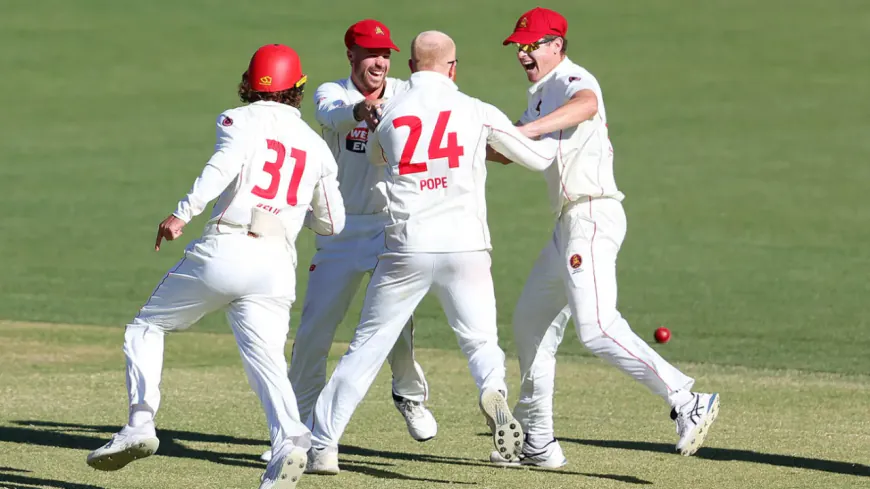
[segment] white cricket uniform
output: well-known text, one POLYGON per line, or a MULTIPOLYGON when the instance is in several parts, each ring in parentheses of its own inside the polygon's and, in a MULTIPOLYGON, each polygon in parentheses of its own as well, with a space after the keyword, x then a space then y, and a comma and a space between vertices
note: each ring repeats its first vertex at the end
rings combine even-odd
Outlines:
MULTIPOLYGON (((309 268, 309 279, 300 323, 295 339, 290 365, 289 376, 295 391, 302 419, 308 419, 326 382, 327 357, 338 326, 344 318, 364 276, 373 270, 384 245, 383 229, 387 222, 384 170, 368 164, 365 153, 368 130, 367 123, 356 121, 353 116, 353 106, 364 99, 350 78, 322 84, 315 93, 316 117, 322 128, 322 134, 338 164, 338 179, 347 215, 346 227, 340 234, 317 237, 315 254, 309 268)), ((393 393, 417 402, 427 400, 428 388, 422 369, 413 357, 413 323, 410 319, 389 358, 393 373, 393 393)), ((406 90, 407 82, 387 77, 383 99, 406 90)))
POLYGON ((490 237, 486 218, 485 191, 485 156, 487 143, 540 171, 552 163, 556 145, 526 139, 498 109, 461 93, 448 77, 432 72, 417 72, 410 77, 410 90, 387 101, 379 127, 370 135, 367 149, 373 164, 387 165, 386 192, 389 218, 384 237, 386 245, 369 283, 360 321, 351 344, 318 399, 312 422, 313 446, 336 446, 353 412, 369 388, 410 315, 430 289, 436 294, 462 349, 478 387, 506 391, 504 354, 498 345, 495 298, 490 268, 490 237))
POLYGON ((186 222, 203 211, 208 203, 218 197, 201 237, 188 244, 183 257, 163 278, 133 321, 126 328, 124 349, 127 359, 127 381, 131 411, 146 410, 156 415, 160 402, 160 383, 163 360, 164 334, 187 328, 208 313, 227 306, 227 317, 236 338, 247 378, 260 399, 268 421, 273 450, 289 441, 303 448, 310 448, 310 432, 300 420, 293 391, 288 379, 284 348, 289 330, 290 308, 295 297, 295 240, 304 222, 318 233, 337 234, 344 225, 344 209, 336 178, 337 166, 326 144, 301 118, 297 108, 274 102, 258 102, 223 112, 218 118, 216 151, 186 197, 179 202, 174 215, 186 222))
POLYGON ((555 373, 555 356, 569 318, 573 315, 577 334, 586 347, 674 404, 687 395, 694 381, 669 364, 654 350, 634 333, 617 309, 616 258, 626 232, 626 219, 621 202, 625 196, 616 187, 613 171, 613 150, 608 135, 606 112, 600 87, 593 74, 565 58, 554 70, 533 85, 528 92, 528 107, 519 122, 525 124, 550 114, 581 90, 591 90, 598 97, 598 112, 594 117, 573 128, 548 134, 544 138, 559 143, 556 162, 545 171, 552 211, 558 216, 552 238, 542 251, 524 287, 513 316, 515 338, 518 349, 522 380, 520 396, 514 413, 535 445, 540 446, 553 438, 552 410, 555 373))

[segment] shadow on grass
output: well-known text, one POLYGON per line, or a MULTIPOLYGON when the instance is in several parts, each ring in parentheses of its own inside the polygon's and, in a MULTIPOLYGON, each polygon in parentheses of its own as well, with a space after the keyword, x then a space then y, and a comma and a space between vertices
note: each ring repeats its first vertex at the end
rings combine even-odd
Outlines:
MULTIPOLYGON (((120 427, 39 421, 13 421, 16 427, 0 426, 0 441, 12 442, 33 445, 48 446, 89 451, 104 445, 120 427)), ((247 454, 216 452, 187 447, 180 441, 185 441, 240 445, 261 446, 265 449, 268 444, 263 440, 246 439, 223 435, 217 435, 167 429, 159 429, 160 446, 157 455, 164 456, 204 460, 225 465, 256 468, 263 468, 264 464, 255 455, 247 454)))
MULTIPOLYGON (((18 426, 0 426, 0 441, 89 451, 104 445, 119 428, 118 426, 90 425, 32 420, 11 422, 18 426)), ((265 465, 255 454, 218 452, 187 447, 181 442, 212 443, 229 445, 257 446, 268 449, 268 441, 247 438, 167 429, 157 429, 160 445, 156 456, 162 456, 203 460, 224 465, 263 469, 265 465)), ((391 465, 372 461, 341 461, 341 468, 350 472, 356 472, 379 478, 449 484, 475 484, 467 482, 421 478, 390 471, 379 467, 387 467, 391 465)), ((341 446, 342 454, 355 454, 363 456, 365 449, 341 446)), ((69 487, 73 489, 94 489, 94 486, 83 486, 62 485, 53 487, 69 487)), ((450 457, 432 457, 443 463, 450 463, 450 457)), ((6 471, 18 471, 9 467, 6 471)), ((0 481, 5 476, 0 472, 0 481)), ((50 487, 50 481, 43 484, 50 487)), ((27 477, 15 476, 23 480, 27 477)))
MULTIPOLYGON (((555 470, 544 470, 525 467, 514 469, 502 469, 488 462, 465 458, 415 453, 396 452, 372 449, 346 445, 340 445, 340 453, 346 455, 353 455, 363 457, 373 457, 397 460, 458 465, 504 470, 536 470, 544 473, 563 476, 569 475, 612 480, 637 485, 651 485, 651 482, 632 476, 613 474, 604 474, 577 472, 563 469, 555 470)), ((339 466, 344 467, 346 462, 341 462, 339 466)))
MULTIPOLYGON (((476 482, 467 482, 448 480, 433 479, 410 476, 377 468, 366 462, 357 462, 342 460, 340 462, 340 468, 342 471, 353 472, 383 479, 388 479, 443 484, 472 485, 476 485, 476 482)), ((387 464, 376 464, 382 466, 387 464)))
MULTIPOLYGON (((870 466, 855 463, 803 457, 775 454, 770 454, 747 450, 709 447, 703 447, 693 456, 702 459, 721 461, 734 461, 754 463, 783 467, 820 471, 839 474, 863 477, 870 477, 870 466)), ((664 453, 674 453, 674 446, 669 444, 618 440, 598 440, 559 438, 560 441, 595 447, 664 453)))
POLYGON ((100 487, 86 484, 79 484, 56 480, 37 478, 19 474, 31 473, 30 471, 6 467, 0 467, 0 487, 12 489, 33 489, 37 487, 44 487, 66 489, 104 489, 100 487))

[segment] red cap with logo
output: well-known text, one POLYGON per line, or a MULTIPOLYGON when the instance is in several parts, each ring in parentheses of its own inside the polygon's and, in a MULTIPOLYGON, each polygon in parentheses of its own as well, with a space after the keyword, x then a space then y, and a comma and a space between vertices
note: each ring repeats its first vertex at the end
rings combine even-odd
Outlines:
POLYGON ((345 45, 350 50, 354 45, 369 49, 391 49, 399 52, 399 50, 391 39, 389 29, 382 23, 376 20, 370 19, 366 19, 353 24, 347 31, 345 35, 345 45))
POLYGON ((522 15, 517 22, 514 31, 508 38, 504 40, 503 45, 507 45, 512 43, 525 44, 530 44, 535 42, 546 36, 554 36, 563 37, 567 34, 568 26, 567 20, 560 14, 554 11, 540 7, 536 7, 522 15))
POLYGON ((279 44, 270 44, 261 47, 256 51, 251 60, 246 74, 248 83, 253 90, 260 92, 278 92, 294 87, 298 87, 307 81, 307 77, 303 74, 300 59, 296 52, 290 47, 279 44))

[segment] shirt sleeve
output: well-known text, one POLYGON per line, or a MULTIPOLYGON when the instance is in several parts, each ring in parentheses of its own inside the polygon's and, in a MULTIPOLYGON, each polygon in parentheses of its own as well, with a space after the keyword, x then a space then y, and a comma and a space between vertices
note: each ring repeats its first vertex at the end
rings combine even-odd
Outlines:
POLYGON ((590 75, 578 72, 574 72, 561 75, 557 78, 564 86, 565 99, 566 101, 570 99, 577 93, 583 90, 591 90, 597 94, 600 92, 600 88, 596 80, 590 75))
POLYGON ((521 126, 525 125, 533 121, 535 119, 534 118, 531 113, 531 110, 527 108, 521 116, 518 122, 518 125, 521 126))
POLYGON ((243 165, 247 158, 247 149, 244 136, 244 128, 240 126, 240 121, 234 121, 228 113, 222 113, 218 118, 216 123, 217 141, 214 153, 207 163, 201 174, 195 181, 189 193, 179 202, 173 215, 186 222, 203 212, 208 203, 215 199, 238 177, 243 165))
POLYGON ((322 84, 316 91, 314 97, 316 113, 316 119, 321 125, 337 132, 350 132, 359 122, 353 117, 353 110, 354 104, 348 104, 345 99, 345 92, 340 85, 334 82, 322 84))
POLYGON ((550 139, 536 140, 529 139, 520 132, 500 110, 489 104, 481 103, 483 112, 485 126, 488 130, 487 142, 494 149, 515 163, 535 171, 543 171, 552 164, 556 156, 557 143, 550 139))
POLYGON ((332 154, 324 143, 321 151, 322 171, 321 177, 315 185, 310 211, 306 214, 304 224, 317 234, 327 236, 338 234, 343 230, 345 223, 345 210, 342 196, 339 190, 339 185, 337 179, 337 164, 332 154))

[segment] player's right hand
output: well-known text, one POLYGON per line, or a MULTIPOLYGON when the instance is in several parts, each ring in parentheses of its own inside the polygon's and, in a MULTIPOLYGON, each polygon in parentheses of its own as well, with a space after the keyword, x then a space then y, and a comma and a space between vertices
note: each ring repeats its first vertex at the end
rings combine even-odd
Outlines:
POLYGON ((159 251, 161 243, 163 239, 170 241, 174 240, 183 234, 183 228, 186 222, 173 215, 170 215, 159 224, 155 247, 155 251, 159 251))
POLYGON ((370 130, 376 128, 380 121, 381 117, 381 108, 380 108, 384 101, 383 99, 377 99, 375 100, 365 100, 359 103, 355 115, 361 121, 365 121, 370 130))

